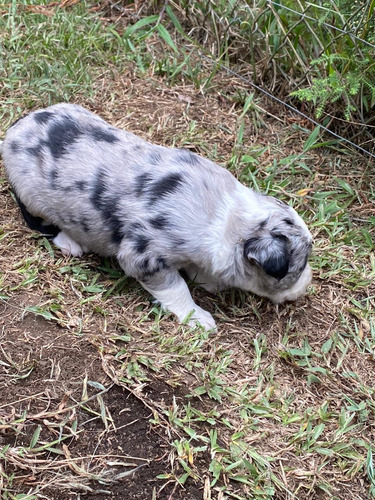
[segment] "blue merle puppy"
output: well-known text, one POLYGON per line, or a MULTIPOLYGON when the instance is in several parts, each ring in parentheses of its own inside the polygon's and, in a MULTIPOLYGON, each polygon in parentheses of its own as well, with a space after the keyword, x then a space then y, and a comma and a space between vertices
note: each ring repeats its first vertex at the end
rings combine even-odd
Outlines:
POLYGON ((312 248, 312 238, 304 222, 291 207, 271 197, 259 194, 241 184, 225 169, 185 149, 173 149, 151 144, 137 136, 112 126, 99 117, 77 105, 59 104, 32 113, 20 119, 9 129, 1 146, 6 171, 27 225, 53 238, 53 242, 66 255, 80 256, 85 252, 94 252, 103 256, 115 256, 126 274, 135 278, 168 310, 174 313, 182 323, 185 319, 191 325, 199 324, 208 329, 215 328, 214 318, 194 302, 187 286, 179 271, 184 270, 187 276, 211 292, 234 286, 269 298, 276 303, 296 299, 304 293, 311 280, 311 270, 307 262, 312 248))

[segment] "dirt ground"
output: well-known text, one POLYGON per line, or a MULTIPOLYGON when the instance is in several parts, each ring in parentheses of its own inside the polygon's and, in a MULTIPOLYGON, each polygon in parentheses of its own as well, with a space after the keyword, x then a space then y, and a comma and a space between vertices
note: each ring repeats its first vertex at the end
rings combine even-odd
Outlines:
MULTIPOLYGON (((42 318, 31 314, 15 318, 13 305, 17 304, 17 311, 28 303, 29 297, 22 295, 3 307, 0 312, 7 331, 2 340, 3 361, 7 362, 11 356, 14 369, 21 373, 28 373, 32 368, 32 374, 18 380, 3 384, 0 401, 3 418, 9 411, 21 415, 26 411, 29 421, 22 427, 22 433, 6 432, 1 435, 1 446, 27 446, 40 421, 55 434, 61 419, 77 420, 79 427, 84 429, 82 433, 66 441, 69 456, 82 457, 95 457, 90 467, 92 473, 104 466, 109 457, 121 464, 114 466, 117 475, 131 468, 137 470, 119 483, 101 487, 85 484, 74 493, 60 490, 55 478, 52 487, 43 488, 43 498, 62 500, 79 498, 83 491, 86 499, 140 499, 152 498, 152 492, 160 489, 166 482, 157 479, 157 475, 165 473, 168 468, 169 436, 154 430, 149 421, 153 413, 142 401, 125 389, 113 384, 103 371, 96 349, 84 338, 79 338, 42 318), (91 412, 79 407, 73 410, 68 410, 72 401, 80 401, 82 390, 81 381, 86 380, 103 385, 106 389, 103 398, 104 405, 110 410, 111 426, 106 430, 101 419, 90 418, 90 413, 100 408, 91 405, 91 412), (122 466, 123 457, 127 457, 126 466, 122 466)), ((159 498, 201 499, 198 488, 192 485, 186 490, 175 491, 174 485, 165 485, 159 498)), ((38 475, 18 478, 24 491, 38 483, 38 475)), ((170 399, 171 394, 164 385, 149 387, 147 392, 156 391, 161 398, 170 399)), ((11 372, 2 370, 2 376, 12 376, 11 372)), ((88 396, 99 391, 88 388, 88 396)), ((73 484, 78 482, 72 477, 73 484)), ((64 481, 69 482, 65 474, 64 481)))

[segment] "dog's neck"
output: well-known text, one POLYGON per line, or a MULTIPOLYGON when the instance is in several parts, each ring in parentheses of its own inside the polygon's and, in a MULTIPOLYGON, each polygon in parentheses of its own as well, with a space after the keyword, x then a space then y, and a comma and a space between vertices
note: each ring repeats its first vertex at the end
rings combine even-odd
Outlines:
POLYGON ((214 221, 210 225, 209 230, 204 242, 207 252, 210 257, 209 265, 213 274, 230 280, 230 276, 240 275, 244 275, 244 262, 243 251, 244 243, 255 227, 259 226, 264 219, 267 218, 267 213, 260 213, 257 207, 257 194, 252 191, 239 184, 234 195, 225 194, 221 201, 221 206, 214 221))

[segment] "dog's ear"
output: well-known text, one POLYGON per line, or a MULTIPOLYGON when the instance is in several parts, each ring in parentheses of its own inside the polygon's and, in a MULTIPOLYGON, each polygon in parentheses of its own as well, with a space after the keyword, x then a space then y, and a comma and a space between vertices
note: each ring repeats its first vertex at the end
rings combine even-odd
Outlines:
POLYGON ((267 274, 280 280, 286 276, 289 266, 289 255, 288 240, 285 235, 272 232, 261 235, 257 237, 253 237, 245 241, 244 248, 244 256, 251 262, 258 264, 267 274))

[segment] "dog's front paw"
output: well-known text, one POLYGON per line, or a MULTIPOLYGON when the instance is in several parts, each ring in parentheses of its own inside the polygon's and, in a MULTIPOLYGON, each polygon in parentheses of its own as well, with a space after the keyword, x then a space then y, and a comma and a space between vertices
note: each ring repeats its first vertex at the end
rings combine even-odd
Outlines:
POLYGON ((214 319, 210 313, 197 306, 192 313, 188 316, 187 323, 188 325, 193 327, 196 326, 202 326, 207 330, 211 330, 216 331, 217 329, 216 324, 214 319))
POLYGON ((210 313, 196 305, 191 296, 186 283, 176 270, 170 270, 165 273, 165 285, 163 289, 160 282, 164 275, 158 274, 155 288, 150 280, 146 282, 142 281, 141 282, 145 289, 149 291, 161 305, 163 309, 167 310, 175 314, 181 323, 194 327, 199 325, 208 330, 216 330, 216 325, 214 320, 210 313))

